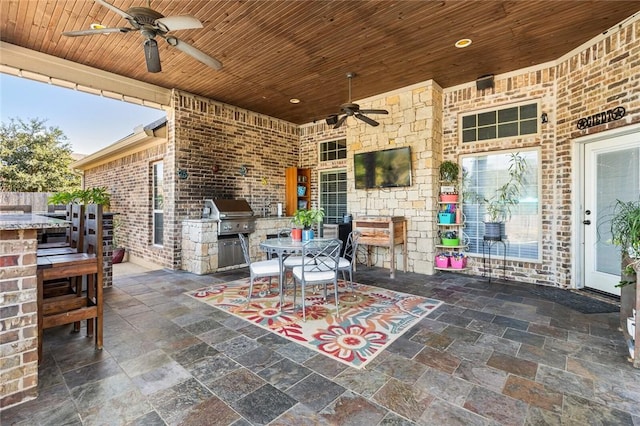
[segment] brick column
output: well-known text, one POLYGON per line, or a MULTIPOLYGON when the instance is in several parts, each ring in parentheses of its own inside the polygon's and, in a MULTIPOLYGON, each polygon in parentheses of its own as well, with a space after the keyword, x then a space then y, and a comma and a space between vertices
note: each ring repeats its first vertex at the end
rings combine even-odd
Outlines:
POLYGON ((112 256, 114 247, 113 246, 113 235, 114 229, 113 224, 113 220, 115 213, 103 213, 103 287, 111 287, 113 284, 113 276, 112 269, 113 271, 112 256))
POLYGON ((37 262, 36 258, 37 240, 37 230, 0 230, 0 367, 0 410, 33 399, 37 397, 38 370, 37 343, 37 281, 36 276, 37 262))

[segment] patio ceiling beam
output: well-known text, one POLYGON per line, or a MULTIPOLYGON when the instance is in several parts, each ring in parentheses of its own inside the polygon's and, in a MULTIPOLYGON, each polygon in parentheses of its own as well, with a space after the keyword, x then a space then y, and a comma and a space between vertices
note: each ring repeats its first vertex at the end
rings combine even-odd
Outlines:
POLYGON ((10 75, 19 76, 46 83, 141 105, 162 109, 169 109, 171 97, 171 89, 168 89, 90 67, 53 56, 24 48, 5 42, 0 42, 0 72, 10 75))

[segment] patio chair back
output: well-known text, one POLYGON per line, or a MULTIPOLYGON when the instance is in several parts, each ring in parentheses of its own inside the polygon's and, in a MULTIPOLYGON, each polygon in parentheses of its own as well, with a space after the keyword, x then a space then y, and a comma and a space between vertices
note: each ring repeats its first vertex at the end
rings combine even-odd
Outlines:
POLYGON ((337 311, 339 302, 338 297, 338 287, 337 278, 342 241, 338 239, 313 239, 303 245, 303 249, 302 256, 306 261, 304 265, 293 267, 294 285, 294 307, 296 296, 296 285, 299 283, 301 287, 301 291, 303 318, 306 322, 305 301, 305 289, 307 285, 324 285, 324 298, 327 299, 327 284, 333 284, 336 309, 337 311))

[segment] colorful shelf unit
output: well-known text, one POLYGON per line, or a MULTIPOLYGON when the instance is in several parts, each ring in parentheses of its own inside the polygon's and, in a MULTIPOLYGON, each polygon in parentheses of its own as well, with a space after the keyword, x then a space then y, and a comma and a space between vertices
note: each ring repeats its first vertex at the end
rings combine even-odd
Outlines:
POLYGON ((468 258, 465 252, 467 248, 464 242, 463 232, 464 224, 464 216, 462 213, 462 203, 459 197, 457 182, 453 182, 441 181, 438 202, 437 222, 438 230, 438 242, 436 246, 435 270, 460 271, 466 269, 468 258), (446 234, 455 232, 455 238, 447 238, 452 236, 446 234))

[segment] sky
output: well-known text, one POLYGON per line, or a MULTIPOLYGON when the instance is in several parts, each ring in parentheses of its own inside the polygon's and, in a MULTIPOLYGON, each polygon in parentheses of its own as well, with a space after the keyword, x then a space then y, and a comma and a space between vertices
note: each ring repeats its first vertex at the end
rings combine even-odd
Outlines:
POLYGON ((167 115, 164 111, 56 86, 24 78, 0 73, 0 121, 6 125, 12 117, 27 122, 35 118, 45 120, 45 127, 58 127, 67 137, 66 142, 71 145, 74 153, 91 154, 116 142, 133 133, 136 127, 148 124, 167 115))

